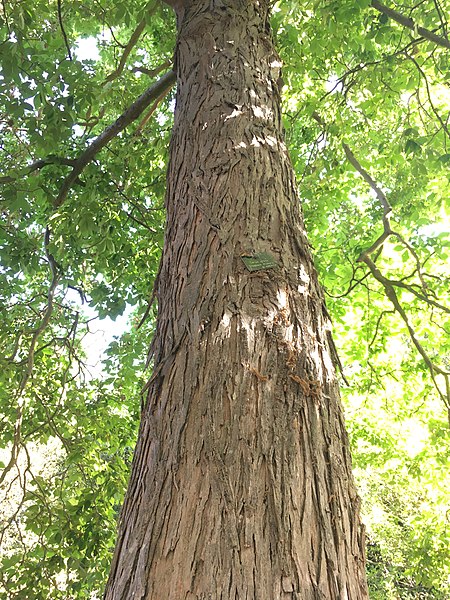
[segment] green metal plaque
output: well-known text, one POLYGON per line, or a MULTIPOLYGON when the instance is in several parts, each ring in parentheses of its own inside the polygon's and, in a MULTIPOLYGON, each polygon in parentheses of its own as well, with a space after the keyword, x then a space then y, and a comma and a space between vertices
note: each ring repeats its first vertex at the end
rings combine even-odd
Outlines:
POLYGON ((251 256, 241 256, 242 259, 246 267, 250 272, 270 269, 278 267, 278 263, 272 255, 266 252, 259 252, 261 253, 256 253, 251 256))

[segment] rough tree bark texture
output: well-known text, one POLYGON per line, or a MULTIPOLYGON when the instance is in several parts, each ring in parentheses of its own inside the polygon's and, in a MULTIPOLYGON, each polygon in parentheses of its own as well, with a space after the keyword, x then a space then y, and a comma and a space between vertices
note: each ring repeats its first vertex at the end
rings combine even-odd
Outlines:
POLYGON ((178 90, 167 190, 167 231, 158 288, 159 316, 153 348, 154 368, 142 421, 128 492, 122 513, 119 537, 105 598, 109 600, 188 600, 367 599, 364 569, 364 541, 335 373, 330 355, 329 324, 303 226, 292 168, 283 140, 277 81, 281 70, 268 27, 268 0, 191 0, 177 5, 179 34, 176 55, 178 90), (250 272, 241 257, 263 252, 272 255, 278 266, 250 272))

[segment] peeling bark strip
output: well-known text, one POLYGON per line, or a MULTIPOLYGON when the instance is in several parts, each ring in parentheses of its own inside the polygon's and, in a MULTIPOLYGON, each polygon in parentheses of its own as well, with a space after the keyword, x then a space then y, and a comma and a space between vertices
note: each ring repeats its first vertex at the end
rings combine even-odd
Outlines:
POLYGON ((106 600, 364 600, 368 598, 364 572, 364 535, 359 519, 359 502, 353 483, 347 440, 327 334, 329 323, 304 231, 291 164, 282 137, 278 86, 280 63, 274 50, 268 24, 268 0, 189 0, 178 12, 179 35, 176 56, 178 91, 166 196, 167 226, 163 260, 158 285, 159 316, 153 345, 154 371, 150 384, 106 596, 106 600), (265 252, 276 260, 276 268, 248 270, 241 257, 253 257, 265 252))

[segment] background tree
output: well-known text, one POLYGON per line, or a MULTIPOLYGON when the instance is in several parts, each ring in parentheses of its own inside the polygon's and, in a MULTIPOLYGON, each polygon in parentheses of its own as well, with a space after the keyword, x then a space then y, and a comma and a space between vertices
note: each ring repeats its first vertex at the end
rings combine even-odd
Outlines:
MULTIPOLYGON (((97 137, 146 90, 172 59, 175 27, 168 7, 136 3, 42 3, 2 3, 1 82, 2 182, 2 305, 1 402, 5 473, 2 480, 13 506, 4 508, 2 595, 20 598, 31 588, 37 598, 84 598, 103 588, 138 419, 140 389, 145 382, 141 363, 152 328, 152 317, 135 330, 148 305, 161 248, 165 157, 171 122, 170 76, 139 102, 125 131, 122 119, 86 164, 79 160, 97 137), (88 377, 81 339, 93 322, 81 305, 82 298, 102 317, 119 315, 128 303, 136 308, 134 327, 110 346, 102 381, 88 377), (32 454, 36 447, 53 447, 54 465, 41 473, 32 454), (89 35, 99 51, 84 59, 77 44, 89 35), (67 191, 63 184, 82 166, 67 191), (46 227, 53 231, 48 244, 44 243, 46 227)), ((287 137, 298 179, 307 229, 333 321, 347 381, 346 402, 356 473, 365 502, 365 519, 369 527, 369 577, 373 597, 444 597, 448 584, 446 493, 443 481, 448 459, 445 410, 448 361, 444 296, 448 286, 447 248, 448 148, 448 48, 446 7, 432 1, 402 6, 347 2, 277 3, 271 20, 284 64, 284 115, 287 137)))

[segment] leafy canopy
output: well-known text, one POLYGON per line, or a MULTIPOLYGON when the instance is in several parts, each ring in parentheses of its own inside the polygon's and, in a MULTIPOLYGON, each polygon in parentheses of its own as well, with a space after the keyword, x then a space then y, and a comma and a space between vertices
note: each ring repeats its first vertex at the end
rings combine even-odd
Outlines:
MULTIPOLYGON (((109 565, 118 511, 123 498, 140 410, 140 391, 149 375, 143 368, 155 317, 150 298, 163 242, 165 172, 174 98, 171 62, 175 44, 175 18, 165 4, 118 0, 2 2, 0 9, 0 165, 1 222, 0 227, 0 390, 2 483, 0 598, 23 598, 31 588, 35 598, 95 598, 100 594, 109 565), (102 370, 91 368, 86 342, 99 319, 114 319, 131 310, 128 330, 118 333, 107 349, 102 370)), ((284 126, 298 180, 308 233, 332 317, 343 370, 343 390, 355 464, 369 535, 368 564, 372 598, 443 598, 449 590, 448 523, 444 477, 448 463, 447 411, 449 404, 449 310, 445 303, 449 282, 448 256, 450 133, 448 6, 437 0, 384 5, 376 0, 281 0, 273 5, 273 33, 284 64, 284 126)))

